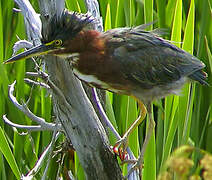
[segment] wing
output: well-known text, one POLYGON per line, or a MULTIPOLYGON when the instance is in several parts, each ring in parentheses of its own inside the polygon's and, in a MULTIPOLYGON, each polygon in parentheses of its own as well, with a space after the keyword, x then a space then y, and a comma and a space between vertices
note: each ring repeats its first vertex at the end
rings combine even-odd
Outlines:
POLYGON ((158 85, 163 85, 179 80, 180 78, 189 76, 191 78, 200 81, 193 74, 200 71, 205 65, 195 57, 159 37, 155 34, 151 32, 144 31, 139 26, 135 28, 125 28, 115 29, 105 32, 104 35, 107 39, 107 53, 111 55, 111 57, 120 62, 121 69, 124 76, 128 79, 142 86, 142 88, 150 89, 158 85))

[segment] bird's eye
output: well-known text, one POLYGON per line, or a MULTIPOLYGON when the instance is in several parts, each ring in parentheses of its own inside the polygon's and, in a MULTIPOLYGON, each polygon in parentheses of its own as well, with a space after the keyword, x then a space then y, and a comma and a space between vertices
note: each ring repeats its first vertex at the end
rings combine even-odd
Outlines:
POLYGON ((57 47, 58 46, 62 45, 62 40, 55 40, 54 43, 57 47))

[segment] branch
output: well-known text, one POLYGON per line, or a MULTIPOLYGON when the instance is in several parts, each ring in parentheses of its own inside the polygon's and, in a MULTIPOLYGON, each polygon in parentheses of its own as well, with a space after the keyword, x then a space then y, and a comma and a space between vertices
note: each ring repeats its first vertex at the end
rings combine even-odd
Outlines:
POLYGON ((13 46, 13 55, 12 56, 16 54, 18 50, 22 49, 23 48, 27 48, 28 49, 33 47, 33 44, 31 42, 24 40, 20 40, 16 42, 13 46))
POLYGON ((50 85, 49 87, 46 83, 34 81, 28 78, 24 78, 24 82, 30 84, 35 85, 46 88, 46 89, 50 89, 50 85))
POLYGON ((41 21, 39 16, 40 15, 36 13, 28 0, 14 0, 18 5, 21 10, 22 13, 24 17, 25 25, 26 30, 29 42, 30 41, 34 41, 32 42, 36 45, 40 44, 41 32, 41 21))
MULTIPOLYGON (((99 100, 97 92, 95 88, 92 88, 92 91, 94 99, 98 109, 99 109, 99 111, 101 115, 102 116, 105 123, 116 137, 119 141, 121 138, 121 137, 112 124, 108 118, 100 102, 100 98, 99 100)), ((134 171, 130 174, 129 175, 128 180, 135 180, 139 179, 139 171, 137 170, 135 171, 134 171)), ((130 149, 131 148, 127 147, 127 150, 129 157, 127 161, 128 162, 132 161, 133 162, 137 161, 136 160, 136 159, 133 153, 130 149)), ((133 166, 133 163, 128 163, 127 167, 128 173, 133 166)))
POLYGON ((41 126, 26 126, 15 124, 8 120, 4 114, 4 119, 6 123, 14 127, 25 129, 32 130, 30 131, 41 130, 49 130, 53 131, 57 130, 57 131, 61 130, 61 125, 57 125, 52 123, 47 123, 44 119, 33 114, 28 108, 26 104, 20 105, 13 94, 14 90, 14 87, 16 83, 16 81, 15 81, 10 85, 9 86, 9 93, 8 91, 9 97, 10 99, 15 106, 32 120, 39 124, 41 126))
POLYGON ((42 131, 47 130, 45 129, 38 125, 39 126, 34 126, 20 125, 12 122, 5 116, 7 115, 3 115, 3 119, 5 123, 11 126, 16 128, 23 129, 30 131, 42 131))
POLYGON ((102 17, 100 16, 99 5, 97 1, 98 0, 85 0, 85 3, 87 7, 87 11, 92 14, 92 15, 95 19, 94 25, 94 29, 98 30, 100 32, 104 31, 103 30, 103 28, 102 17))
MULTIPOLYGON (((56 133, 56 131, 54 131, 52 139, 50 143, 40 157, 36 163, 36 164, 29 172, 26 176, 22 176, 22 178, 20 179, 26 180, 33 179, 34 177, 43 165, 46 165, 45 171, 46 173, 46 168, 47 170, 50 162, 50 159, 52 158, 48 159, 47 165, 45 164, 47 157, 51 157, 52 154, 54 145, 56 141, 59 137, 60 133, 56 133)), ((42 178, 46 178, 46 174, 45 172, 42 178)))
MULTIPOLYGON (((78 155, 81 164, 84 169, 85 173, 87 179, 121 179, 122 176, 121 171, 112 151, 111 151, 105 131, 96 114, 87 96, 84 91, 80 82, 74 75, 68 62, 61 59, 57 57, 51 57, 49 56, 45 58, 49 76, 51 80, 56 86, 63 94, 66 100, 71 108, 62 103, 58 95, 53 92, 54 108, 54 112, 57 118, 61 123, 65 131, 67 137, 72 143, 78 155)), ((57 11, 59 17, 63 9, 62 8, 60 13, 56 7, 56 10, 53 2, 59 2, 57 1, 44 1, 40 0, 40 7, 41 17, 43 21, 43 35, 47 36, 49 26, 48 25, 48 21, 57 11), (45 18, 45 14, 49 16, 49 19, 45 18)))

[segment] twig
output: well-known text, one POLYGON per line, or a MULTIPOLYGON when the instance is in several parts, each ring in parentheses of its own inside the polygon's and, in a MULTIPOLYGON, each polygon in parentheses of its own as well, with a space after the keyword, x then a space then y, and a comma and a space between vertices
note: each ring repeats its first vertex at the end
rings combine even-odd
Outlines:
POLYGON ((24 74, 34 77, 40 77, 38 72, 27 72, 24 74))
MULTIPOLYGON (((108 118, 100 102, 100 100, 98 96, 97 92, 95 88, 92 88, 92 91, 95 103, 96 103, 97 107, 98 108, 100 113, 103 118, 103 119, 106 124, 110 129, 114 135, 115 135, 118 140, 122 139, 121 138, 121 137, 114 127, 113 126, 109 119, 108 118)), ((134 180, 139 179, 139 171, 134 171, 129 175, 128 179, 130 180, 134 180)), ((129 155, 129 161, 135 162, 136 160, 136 159, 133 153, 128 146, 127 149, 126 149, 129 155)), ((128 164, 127 168, 129 172, 133 165, 132 163, 128 163, 128 164)))
POLYGON ((67 101, 65 97, 59 88, 49 79, 48 74, 46 74, 46 73, 42 71, 38 71, 38 73, 43 80, 46 81, 46 82, 56 95, 60 97, 59 100, 65 105, 70 108, 72 108, 68 102, 67 101))
POLYGON ((22 13, 24 17, 26 28, 27 34, 29 38, 30 36, 30 40, 32 40, 35 45, 36 45, 40 44, 41 32, 41 21, 39 15, 40 14, 37 14, 31 5, 29 1, 23 0, 14 0, 18 5, 21 10, 22 13))
MULTIPOLYGON (((20 105, 13 94, 14 90, 14 87, 16 83, 16 81, 15 81, 10 85, 9 86, 9 97, 13 104, 21 111, 25 114, 32 120, 36 122, 41 126, 43 130, 50 130, 52 131, 57 130, 57 131, 61 130, 61 125, 58 124, 48 123, 42 118, 35 115, 29 110, 26 104, 20 105)), ((9 120, 6 122, 10 122, 9 120)))
POLYGON ((33 47, 33 44, 31 42, 24 40, 20 40, 16 42, 13 46, 13 54, 11 55, 15 55, 17 52, 19 50, 23 48, 27 48, 28 49, 33 47))
MULTIPOLYGON (((28 176, 23 176, 22 179, 24 180, 28 180, 33 179, 36 174, 44 164, 47 157, 51 157, 51 156, 55 142, 59 137, 60 133, 56 133, 56 132, 55 130, 52 138, 52 139, 50 143, 40 157, 36 163, 36 164, 33 169, 31 169, 27 175, 28 176)), ((45 168, 45 172, 47 168, 48 169, 49 160, 48 158, 47 167, 45 168)), ((46 177, 45 173, 44 174, 46 177)))
POLYGON ((40 180, 45 180, 47 176, 47 174, 49 167, 52 157, 53 151, 53 147, 56 141, 59 136, 59 133, 55 131, 54 131, 51 142, 50 141, 48 152, 46 152, 46 155, 48 153, 48 158, 46 166, 44 172, 42 176, 42 179, 40 180))
POLYGON ((24 80, 26 83, 35 85, 46 88, 46 89, 50 89, 49 85, 46 84, 42 82, 38 82, 30 79, 28 78, 24 78, 24 80))
POLYGON ((30 131, 43 131, 47 129, 45 128, 43 128, 43 127, 39 125, 35 126, 36 125, 32 126, 22 125, 11 122, 6 116, 7 115, 3 115, 3 119, 5 123, 11 126, 16 128, 23 129, 30 131))
POLYGON ((87 11, 92 14, 92 15, 95 19, 94 28, 100 32, 104 31, 103 30, 103 28, 102 17, 100 16, 99 5, 97 0, 85 0, 85 4, 87 5, 87 11))
POLYGON ((92 92, 94 99, 94 100, 96 104, 98 109, 99 109, 100 113, 104 120, 104 121, 108 127, 109 127, 112 132, 116 137, 118 140, 122 138, 121 137, 114 127, 113 126, 109 119, 108 118, 100 102, 100 100, 97 93, 96 88, 92 88, 92 92))

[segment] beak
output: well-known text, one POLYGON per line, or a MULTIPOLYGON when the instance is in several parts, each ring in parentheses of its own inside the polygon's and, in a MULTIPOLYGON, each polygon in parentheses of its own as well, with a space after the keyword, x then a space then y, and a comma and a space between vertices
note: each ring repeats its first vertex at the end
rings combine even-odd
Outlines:
POLYGON ((35 56, 38 56, 48 54, 50 52, 51 52, 52 47, 48 45, 42 44, 38 46, 37 46, 26 51, 12 57, 4 62, 4 64, 6 64, 11 63, 16 61, 21 60, 35 56))

